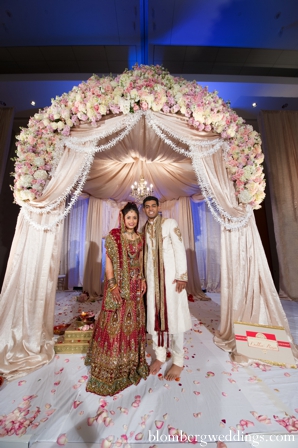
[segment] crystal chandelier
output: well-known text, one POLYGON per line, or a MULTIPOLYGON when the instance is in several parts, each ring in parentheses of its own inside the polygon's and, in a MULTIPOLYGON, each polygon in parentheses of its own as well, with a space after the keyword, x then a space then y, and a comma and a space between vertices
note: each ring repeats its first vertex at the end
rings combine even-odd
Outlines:
POLYGON ((135 181, 134 183, 131 187, 131 191, 130 195, 137 199, 135 200, 141 201, 146 197, 153 194, 153 185, 147 186, 147 180, 146 182, 142 173, 139 182, 135 181))

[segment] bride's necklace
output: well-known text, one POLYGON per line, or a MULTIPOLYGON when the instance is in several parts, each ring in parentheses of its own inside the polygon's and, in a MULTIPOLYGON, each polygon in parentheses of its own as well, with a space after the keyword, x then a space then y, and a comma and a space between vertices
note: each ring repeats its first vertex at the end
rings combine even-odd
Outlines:
POLYGON ((128 231, 127 229, 124 233, 126 234, 126 238, 132 241, 135 240, 135 233, 134 229, 133 231, 128 231))
MULTIPOLYGON (((127 244, 127 252, 128 256, 130 259, 130 263, 132 263, 134 258, 139 254, 137 253, 139 252, 135 251, 132 253, 130 252, 129 247, 128 240, 132 242, 134 244, 138 236, 134 230, 132 231, 130 231, 126 230, 125 232, 127 244), (136 234, 136 238, 135 236, 136 234)), ((135 246, 135 244, 132 245, 135 246)))

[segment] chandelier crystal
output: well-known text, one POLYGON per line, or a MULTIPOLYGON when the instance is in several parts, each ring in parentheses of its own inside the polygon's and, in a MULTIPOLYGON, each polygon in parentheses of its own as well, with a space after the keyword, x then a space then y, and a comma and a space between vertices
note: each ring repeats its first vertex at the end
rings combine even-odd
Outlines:
POLYGON ((134 197, 136 200, 141 201, 146 197, 153 194, 153 185, 148 186, 147 182, 144 178, 143 174, 142 173, 139 182, 135 181, 133 185, 131 187, 131 191, 130 195, 134 197))

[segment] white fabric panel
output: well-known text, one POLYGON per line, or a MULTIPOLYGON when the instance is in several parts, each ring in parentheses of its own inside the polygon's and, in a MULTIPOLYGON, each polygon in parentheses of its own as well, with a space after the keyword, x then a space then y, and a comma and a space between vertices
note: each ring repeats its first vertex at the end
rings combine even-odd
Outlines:
POLYGON ((193 214, 198 215, 193 218, 198 220, 198 226, 194 225, 195 239, 195 249, 202 287, 202 289, 205 289, 209 292, 220 292, 220 258, 221 254, 220 247, 221 229, 219 224, 213 217, 204 200, 197 203, 193 204, 192 208, 193 214))
POLYGON ((86 220, 87 216, 89 199, 82 198, 77 201, 72 208, 69 221, 69 235, 68 258, 68 289, 73 289, 74 286, 83 286, 84 268, 84 259, 86 231, 86 220))

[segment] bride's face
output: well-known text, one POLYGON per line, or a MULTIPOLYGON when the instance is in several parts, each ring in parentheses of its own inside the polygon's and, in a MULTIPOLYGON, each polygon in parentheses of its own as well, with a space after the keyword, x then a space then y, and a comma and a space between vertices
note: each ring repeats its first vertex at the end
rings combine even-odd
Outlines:
POLYGON ((124 220, 125 226, 128 230, 132 230, 137 226, 138 222, 138 217, 136 212, 132 210, 131 210, 124 216, 124 220))

